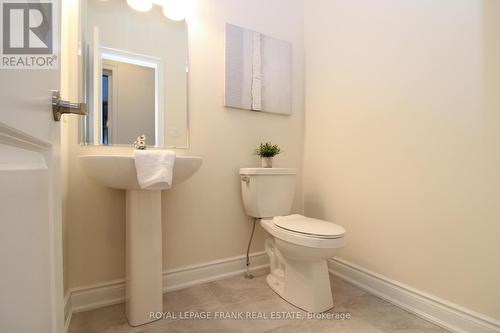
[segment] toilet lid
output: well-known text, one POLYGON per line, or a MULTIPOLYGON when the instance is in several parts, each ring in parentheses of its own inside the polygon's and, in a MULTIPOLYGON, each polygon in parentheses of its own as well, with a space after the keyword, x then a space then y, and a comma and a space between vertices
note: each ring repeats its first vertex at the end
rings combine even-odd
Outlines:
POLYGON ((283 229, 290 231, 323 238, 339 238, 343 236, 345 232, 344 228, 331 222, 307 217, 296 214, 295 213, 294 215, 274 217, 273 221, 275 225, 283 229))

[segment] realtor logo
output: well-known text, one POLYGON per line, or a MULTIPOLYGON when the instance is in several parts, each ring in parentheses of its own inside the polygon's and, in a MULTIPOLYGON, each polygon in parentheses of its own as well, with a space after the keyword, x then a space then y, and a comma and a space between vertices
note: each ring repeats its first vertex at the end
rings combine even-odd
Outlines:
POLYGON ((54 3, 51 1, 28 1, 0 0, 1 14, 1 35, 2 39, 1 44, 2 48, 0 68, 30 69, 57 68, 57 57, 54 51, 54 29, 55 25, 54 18, 55 14, 54 9, 54 3))

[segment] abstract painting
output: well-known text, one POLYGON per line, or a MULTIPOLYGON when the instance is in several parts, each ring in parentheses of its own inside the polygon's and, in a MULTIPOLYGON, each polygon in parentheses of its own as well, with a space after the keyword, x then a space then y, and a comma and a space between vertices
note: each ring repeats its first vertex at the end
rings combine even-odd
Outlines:
POLYGON ((292 44, 288 42, 267 36, 260 33, 226 23, 226 47, 225 62, 226 66, 225 83, 225 106, 242 109, 290 115, 292 111, 292 44))

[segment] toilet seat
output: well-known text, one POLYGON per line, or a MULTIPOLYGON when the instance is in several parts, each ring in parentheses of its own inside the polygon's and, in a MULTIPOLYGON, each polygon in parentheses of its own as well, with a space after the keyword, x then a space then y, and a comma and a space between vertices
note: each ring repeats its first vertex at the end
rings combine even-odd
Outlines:
POLYGON ((268 219, 261 219, 261 224, 263 228, 273 236, 284 241, 295 244, 300 245, 307 247, 320 248, 336 248, 344 246, 345 242, 343 235, 339 235, 335 238, 327 238, 314 235, 310 234, 302 233, 288 230, 279 226, 275 224, 274 219, 276 218, 270 218, 268 219))
POLYGON ((343 237, 345 233, 345 229, 342 227, 333 223, 326 221, 307 217, 297 214, 285 216, 278 216, 273 218, 274 224, 279 227, 288 231, 306 235, 313 237, 331 239, 343 237))

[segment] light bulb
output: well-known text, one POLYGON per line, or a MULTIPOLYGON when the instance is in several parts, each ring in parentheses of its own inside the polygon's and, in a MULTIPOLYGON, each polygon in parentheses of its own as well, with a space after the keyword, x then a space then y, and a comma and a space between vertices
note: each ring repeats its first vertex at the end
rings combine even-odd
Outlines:
POLYGON ((168 18, 175 21, 180 21, 185 19, 188 12, 190 8, 190 0, 163 0, 163 14, 168 18))
POLYGON ((143 12, 149 11, 152 7, 152 5, 153 5, 151 0, 127 0, 128 5, 135 10, 143 12))

